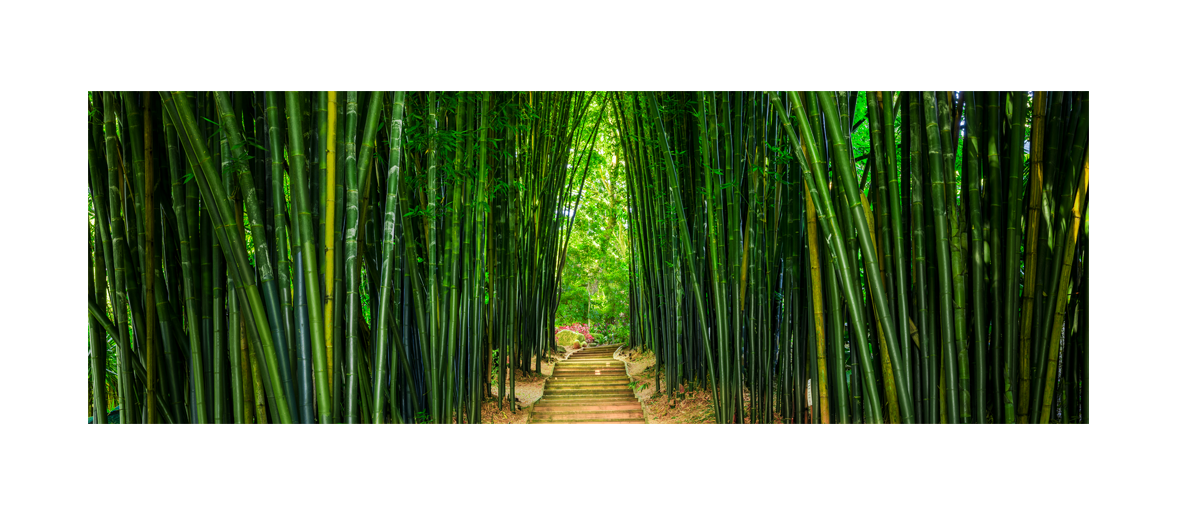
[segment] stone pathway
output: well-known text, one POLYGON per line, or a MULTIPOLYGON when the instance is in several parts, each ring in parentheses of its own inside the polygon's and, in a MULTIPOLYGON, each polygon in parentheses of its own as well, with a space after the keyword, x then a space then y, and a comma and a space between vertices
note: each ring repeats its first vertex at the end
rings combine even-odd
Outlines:
POLYGON ((584 349, 574 353, 566 360, 561 361, 555 366, 552 377, 547 381, 542 398, 534 404, 528 423, 539 424, 591 423, 596 424, 646 424, 641 406, 632 389, 623 362, 614 359, 613 355, 619 346, 605 346, 584 349))

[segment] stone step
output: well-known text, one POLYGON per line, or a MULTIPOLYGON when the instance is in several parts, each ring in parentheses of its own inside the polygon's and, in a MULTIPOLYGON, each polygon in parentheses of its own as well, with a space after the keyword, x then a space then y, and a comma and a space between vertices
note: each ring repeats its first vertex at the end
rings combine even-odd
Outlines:
POLYGON ((555 381, 551 380, 546 383, 546 389, 567 388, 578 388, 595 387, 616 389, 617 388, 628 387, 630 381, 625 379, 613 381, 593 380, 573 380, 555 381))
POLYGON ((592 419, 643 419, 642 410, 638 411, 584 411, 562 412, 534 413, 532 420, 533 422, 550 421, 562 421, 592 419))
POLYGON ((587 381, 591 380, 614 381, 622 380, 625 381, 630 381, 630 377, 624 375, 610 374, 583 374, 563 375, 557 374, 549 378, 550 383, 557 381, 587 381))
POLYGON ((626 383, 618 384, 609 384, 590 383, 586 384, 547 384, 544 391, 548 393, 554 390, 574 392, 583 392, 596 390, 617 391, 621 393, 633 394, 633 391, 628 387, 626 383))
POLYGON ((565 363, 555 366, 554 372, 563 371, 578 372, 611 371, 617 371, 626 372, 625 366, 621 364, 615 364, 593 363, 581 362, 583 363, 565 363))
POLYGON ((642 408, 635 399, 629 400, 600 400, 570 401, 556 402, 544 404, 539 402, 533 405, 536 410, 555 411, 570 411, 574 410, 595 408, 603 410, 641 410, 642 408))
POLYGON ((536 421, 530 423, 539 424, 646 424, 645 420, 641 417, 636 419, 589 419, 552 421, 536 421))
POLYGON ((546 384, 546 390, 567 389, 600 388, 601 389, 615 389, 630 388, 627 381, 622 381, 609 383, 595 382, 555 382, 551 381, 546 384))
POLYGON ((600 372, 623 372, 623 374, 627 374, 627 369, 623 368, 623 365, 557 365, 557 368, 552 370, 556 372, 573 372, 573 374, 577 374, 577 372, 600 372))
POLYGON ((642 411, 642 406, 637 402, 620 401, 616 403, 601 402, 597 403, 576 402, 574 403, 565 403, 543 404, 540 402, 534 404, 534 412, 555 412, 578 411, 600 411, 604 410, 619 411, 642 411))
POLYGON ((582 376, 554 376, 549 379, 547 384, 560 383, 572 383, 585 384, 589 383, 614 384, 621 383, 626 384, 630 382, 629 378, 625 376, 612 375, 608 376, 600 375, 584 375, 582 376))
POLYGON ((589 395, 627 395, 634 396, 633 390, 624 387, 620 389, 602 388, 569 388, 545 389, 543 396, 552 395, 578 395, 582 394, 589 395))
POLYGON ((587 368, 558 366, 553 370, 553 375, 563 375, 600 376, 608 375, 623 376, 627 376, 626 369, 619 367, 603 367, 603 366, 587 368))
POLYGON ((542 400, 550 402, 575 401, 585 402, 588 401, 608 401, 613 402, 622 401, 637 400, 633 393, 600 394, 586 393, 571 393, 567 391, 559 393, 547 394, 542 400))
POLYGON ((574 372, 614 371, 615 372, 626 372, 624 365, 594 364, 587 365, 585 364, 560 364, 555 367, 555 372, 565 371, 574 372))
POLYGON ((538 401, 534 405, 546 405, 550 404, 559 405, 575 405, 579 404, 600 405, 637 404, 640 402, 632 395, 611 395, 596 397, 568 396, 562 396, 562 394, 551 394, 538 401))

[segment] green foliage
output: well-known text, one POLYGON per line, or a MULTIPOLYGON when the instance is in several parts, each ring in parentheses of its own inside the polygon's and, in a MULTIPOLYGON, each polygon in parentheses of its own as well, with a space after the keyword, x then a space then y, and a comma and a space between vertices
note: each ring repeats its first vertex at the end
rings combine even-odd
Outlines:
MULTIPOLYGON (((604 126, 599 131, 595 150, 591 157, 589 174, 582 190, 577 220, 574 224, 561 278, 560 299, 555 325, 560 326, 573 323, 589 323, 596 336, 603 332, 603 340, 626 338, 629 333, 628 319, 630 249, 628 232, 627 185, 623 164, 614 154, 619 152, 615 129, 604 120, 604 126)), ((586 116, 592 117, 597 114, 597 108, 605 107, 605 101, 597 98, 586 116)), ((565 207, 571 212, 578 197, 575 193, 565 207)))

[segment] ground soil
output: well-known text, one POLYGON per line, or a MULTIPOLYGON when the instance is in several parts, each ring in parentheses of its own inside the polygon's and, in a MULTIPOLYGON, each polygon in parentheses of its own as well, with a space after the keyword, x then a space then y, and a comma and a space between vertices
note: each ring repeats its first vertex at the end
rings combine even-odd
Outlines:
MULTIPOLYGON (((671 405, 662 370, 659 374, 661 392, 655 393, 656 372, 654 366, 657 360, 651 351, 640 352, 629 348, 622 348, 614 356, 628 365, 628 372, 635 384, 636 395, 644 409, 645 418, 649 424, 709 424, 716 423, 712 403, 712 394, 707 386, 700 386, 690 391, 687 386, 681 386, 677 393, 675 408, 671 405)), ((783 423, 781 416, 775 414, 773 423, 783 423)), ((749 404, 749 394, 745 393, 745 402, 749 404)), ((749 423, 748 415, 745 423, 749 423)))
MULTIPOLYGON (((500 392, 498 386, 492 385, 491 390, 493 397, 485 401, 481 409, 481 418, 483 423, 494 424, 526 424, 531 407, 543 394, 545 382, 552 374, 557 361, 567 358, 570 353, 558 349, 561 353, 542 359, 540 372, 527 373, 520 369, 516 369, 515 391, 517 400, 517 410, 513 412, 508 400, 504 401, 502 410, 497 397, 500 392)), ((531 362, 536 362, 534 356, 531 362)))
POLYGON ((714 418, 710 391, 702 387, 694 390, 688 390, 682 386, 677 392, 676 406, 672 407, 662 371, 659 375, 660 392, 656 393, 656 358, 651 351, 640 352, 629 348, 621 348, 614 356, 627 364, 628 372, 632 378, 637 397, 643 406, 645 418, 649 424, 714 423, 714 418))

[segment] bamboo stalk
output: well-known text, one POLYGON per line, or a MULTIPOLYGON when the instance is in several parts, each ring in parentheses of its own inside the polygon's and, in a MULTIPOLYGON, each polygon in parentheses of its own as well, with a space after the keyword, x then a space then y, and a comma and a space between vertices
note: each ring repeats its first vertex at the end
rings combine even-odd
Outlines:
POLYGON ((144 291, 146 326, 145 325, 146 381, 145 403, 147 407, 147 423, 160 423, 155 402, 158 389, 158 365, 156 359, 158 354, 157 320, 155 298, 155 203, 153 197, 155 193, 155 182, 153 173, 152 128, 150 109, 150 94, 143 92, 144 105, 143 152, 142 158, 143 176, 140 192, 143 198, 144 243, 142 247, 144 251, 144 291))
POLYGON ((827 390, 827 379, 824 340, 824 325, 822 287, 819 270, 820 265, 819 261, 816 231, 816 210, 810 194, 806 194, 807 231, 808 237, 808 250, 811 262, 812 292, 813 305, 812 310, 814 316, 818 374, 817 382, 820 417, 822 423, 826 424, 830 423, 830 414, 827 390))
POLYGON ((987 371, 986 362, 987 314, 985 308, 986 301, 984 296, 985 284, 983 221, 981 208, 980 175, 980 164, 978 110, 974 92, 963 92, 967 94, 964 114, 967 129, 964 152, 965 182, 968 192, 968 201, 971 238, 971 295, 974 330, 973 352, 974 358, 973 378, 971 380, 973 410, 975 423, 986 423, 986 387, 987 371))
POLYGON ((1008 423, 1015 423, 1017 380, 1017 339, 1018 329, 1017 314, 1019 303, 1019 281, 1017 276, 1021 243, 1020 207, 1023 199, 1023 159, 1025 96, 1021 93, 1009 92, 1007 98, 1008 122, 1011 128, 1009 145, 1010 151, 1016 153, 1009 153, 1009 180, 1007 196, 1007 231, 1005 263, 1006 270, 1005 279, 1004 349, 1005 353, 1004 374, 1006 383, 1004 399, 1005 403, 1005 418, 1008 423))
POLYGON ((1030 198, 1028 202, 1028 215, 1025 223, 1027 231, 1023 286, 1025 287, 1021 316, 1022 321, 1020 334, 1019 357, 1020 355, 1019 374, 1020 384, 1017 411, 1017 423, 1028 423, 1029 402, 1031 391, 1030 387, 1031 367, 1031 338, 1033 315, 1034 290, 1027 289, 1033 287, 1037 278, 1037 257, 1040 220, 1037 215, 1040 210, 1042 199, 1044 153, 1043 148, 1045 113, 1046 103, 1045 92, 1034 92, 1033 103, 1033 116, 1030 153, 1030 198))
POLYGON ((304 187, 307 178, 302 136, 303 130, 298 108, 298 98, 295 92, 287 91, 286 96, 288 116, 289 143, 288 147, 291 164, 291 193, 299 233, 300 247, 306 290, 306 306, 310 325, 311 353, 314 372, 316 398, 319 423, 331 423, 331 399, 329 387, 324 328, 317 263, 317 252, 315 246, 309 194, 304 187))
MULTIPOLYGON (((335 306, 335 262, 335 236, 334 232, 336 203, 335 188, 336 173, 337 111, 337 91, 327 91, 327 100, 326 172, 323 185, 324 205, 322 216, 324 262, 323 267, 325 284, 324 288, 325 302, 323 307, 326 360, 328 366, 333 366, 333 342, 335 306)), ((327 375, 329 390, 334 386, 333 369, 329 368, 327 375)))
MULTIPOLYGON (((799 127, 802 139, 796 138, 789 124, 786 112, 777 96, 770 93, 770 98, 791 141, 810 164, 803 167, 807 191, 817 203, 817 215, 823 228, 827 244, 835 252, 838 270, 846 299, 851 302, 857 299, 857 289, 853 281, 851 268, 840 227, 836 222, 831 201, 826 192, 819 192, 819 189, 827 189, 827 180, 817 164, 815 142, 810 127, 806 122, 800 122, 799 127)), ((871 423, 879 423, 883 421, 879 398, 874 383, 866 382, 865 400, 867 404, 867 420, 871 423)), ((860 305, 849 305, 859 350, 869 351, 867 332, 860 305)), ((861 362, 862 374, 866 380, 876 379, 875 369, 872 362, 861 362)), ((788 96, 795 108, 802 109, 802 100, 796 92, 788 92, 788 96)))
MULTIPOLYGON (((891 357, 898 359, 905 358, 899 349, 902 344, 897 338, 896 326, 884 284, 871 240, 871 236, 866 217, 866 211, 858 197, 857 182, 843 142, 842 128, 838 122, 830 94, 826 92, 817 92, 819 102, 825 113, 827 126, 830 133, 829 139, 833 147, 837 171, 841 178, 846 199, 850 207, 867 271, 867 280, 874 293, 882 297, 873 301, 874 310, 881 317, 882 335, 887 348, 892 351, 891 357)), ((905 423, 914 423, 914 416, 908 372, 909 366, 900 361, 895 361, 892 366, 894 377, 898 385, 898 402, 901 419, 905 423)), ((849 292, 848 299, 852 308, 859 307, 854 302, 853 294, 849 292)))
MULTIPOLYGON (((374 322, 377 327, 376 340, 377 348, 374 384, 374 400, 373 423, 385 423, 386 365, 386 356, 389 328, 386 324, 388 320, 387 314, 391 311, 389 301, 392 283, 394 248, 398 222, 395 212, 399 197, 400 181, 401 177, 399 161, 391 160, 386 176, 388 188, 386 195, 384 220, 380 258, 381 264, 379 279, 380 292, 378 296, 376 318, 374 322)), ((397 154, 401 143, 404 100, 404 92, 395 90, 393 100, 393 116, 390 120, 393 127, 391 143, 391 154, 397 154)))
POLYGON ((1070 272, 1072 268, 1077 236, 1082 217, 1081 212, 1084 198, 1088 200, 1088 188, 1089 178, 1088 155, 1087 151, 1082 167, 1081 179, 1076 192, 1071 209, 1072 216, 1065 239, 1063 262, 1055 307, 1055 313, 1050 330, 1055 333, 1050 338, 1049 363, 1045 373, 1045 393, 1041 411, 1040 423, 1048 423, 1050 415, 1050 405, 1057 375, 1057 356, 1059 344, 1055 331, 1060 330, 1065 316, 1065 309, 1069 294, 1070 272))
POLYGON ((929 148, 930 182, 934 220, 936 254, 938 266, 939 311, 940 315, 943 359, 943 373, 941 377, 945 383, 945 406, 948 423, 957 424, 959 417, 959 398, 957 368, 954 352, 953 298, 952 293, 953 288, 947 218, 945 184, 942 163, 941 145, 934 94, 930 92, 922 92, 929 148))

